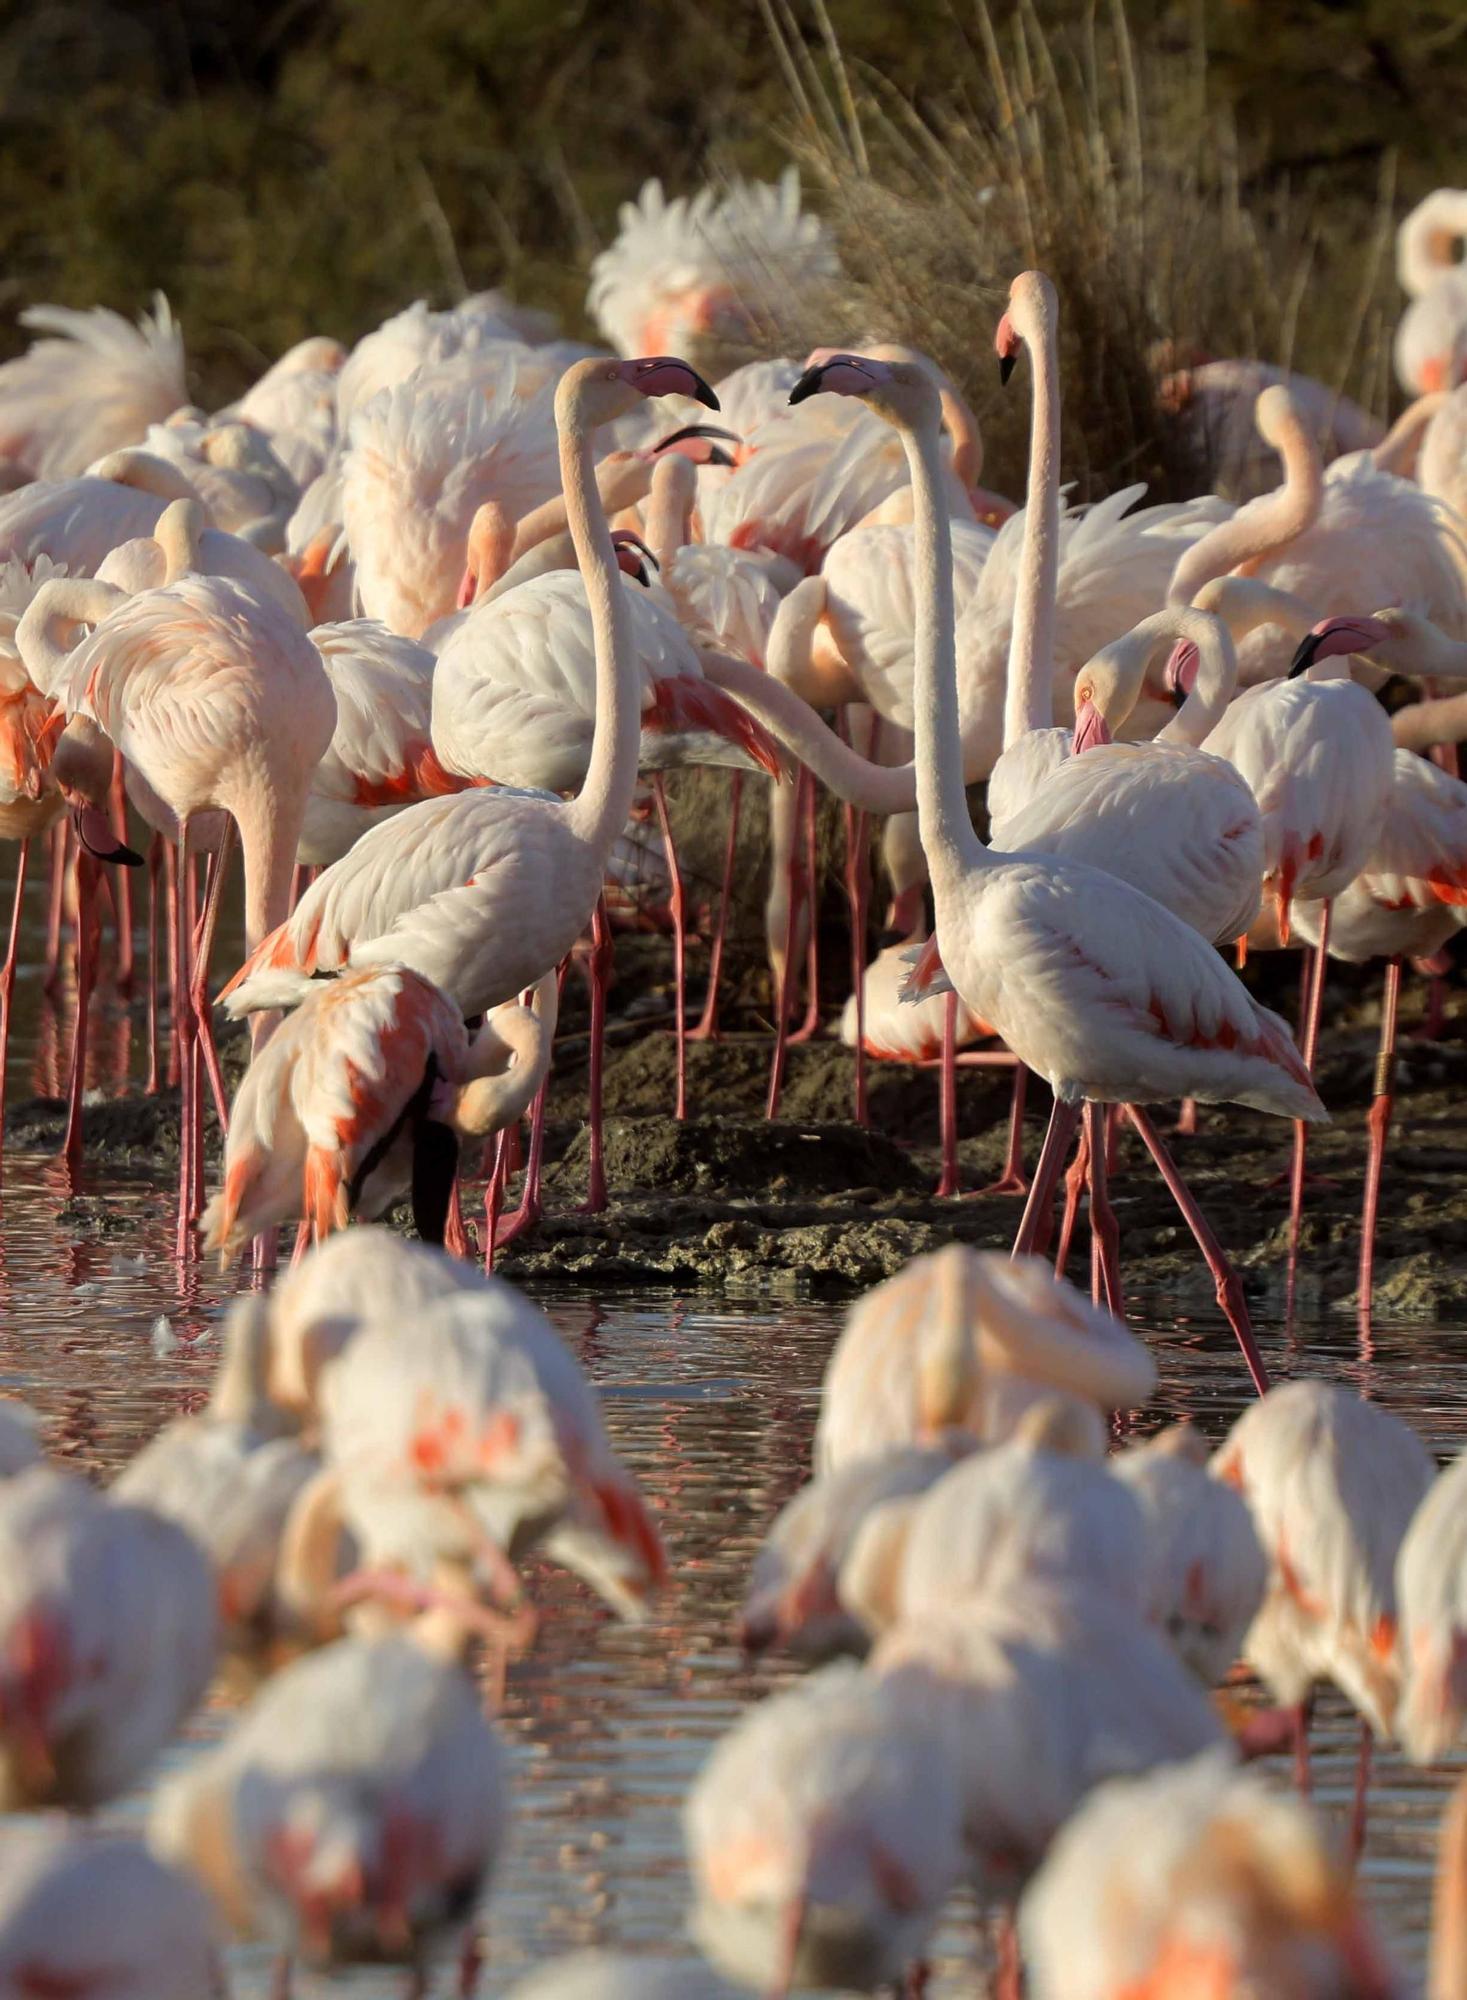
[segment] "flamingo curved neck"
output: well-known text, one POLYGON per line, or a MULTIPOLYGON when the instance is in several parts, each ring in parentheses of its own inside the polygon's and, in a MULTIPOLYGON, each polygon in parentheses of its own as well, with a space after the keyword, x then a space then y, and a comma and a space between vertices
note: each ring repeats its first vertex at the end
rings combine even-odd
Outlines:
POLYGON ((697 470, 693 462, 678 452, 671 452, 658 460, 655 466, 645 517, 647 543, 665 576, 673 557, 691 539, 691 521, 697 492, 697 470))
MULTIPOLYGON (((1467 691, 1416 702, 1396 711, 1392 718, 1393 738, 1398 747, 1421 752, 1438 743, 1460 743, 1467 739, 1467 691)), ((1467 644, 1449 640, 1438 631, 1431 636, 1421 634, 1410 671, 1426 679, 1460 681, 1467 680, 1467 644)))
POLYGON ((1156 736, 1159 743, 1198 748, 1222 719, 1237 689, 1237 656, 1228 628, 1220 619, 1183 607, 1174 607, 1158 615, 1176 636, 1190 641, 1197 648, 1198 666, 1194 683, 1177 715, 1156 736))
POLYGON ((1449 1803, 1441 1827, 1433 1903, 1433 1916, 1427 1985, 1427 2000, 1459 2000, 1467 1990, 1467 1780, 1459 1780, 1449 1803))
POLYGON ((558 976, 552 972, 536 984, 533 1007, 518 1005, 496 1009, 483 1026, 471 1052, 471 1067, 478 1072, 459 1094, 454 1119, 462 1131, 486 1135, 513 1123, 529 1108, 548 1072, 558 1011, 558 976))
POLYGON ((607 852, 625 825, 635 791, 639 763, 641 719, 636 651, 624 586, 593 470, 590 437, 576 394, 571 393, 560 411, 560 462, 568 522, 588 601, 594 642, 596 707, 591 751, 581 792, 564 808, 578 838, 607 852))
POLYGON ((972 827, 966 800, 957 683, 951 537, 936 416, 919 427, 899 426, 909 463, 914 504, 915 571, 914 698, 916 785, 920 837, 934 885, 988 865, 989 856, 972 827))
POLYGON ((1426 393, 1414 399, 1398 417, 1387 434, 1370 452, 1376 469, 1401 477, 1412 477, 1424 431, 1440 409, 1450 400, 1450 391, 1440 390, 1426 393))
POLYGON ((54 579, 43 586, 26 610, 16 627, 15 644, 29 677, 44 694, 55 695, 68 668, 79 624, 97 625, 126 599, 126 593, 116 586, 93 579, 54 579))
POLYGON ((1324 492, 1323 470, 1316 444, 1286 391, 1276 387, 1264 396, 1276 394, 1284 400, 1259 427, 1267 442, 1275 448, 1282 462, 1283 482, 1273 492, 1249 503, 1198 540, 1179 559, 1168 588, 1167 601, 1172 604, 1189 604, 1204 584, 1241 566, 1273 556, 1312 526, 1322 505, 1324 492))
POLYGON ((1310 605, 1297 595, 1253 578, 1228 576, 1211 582, 1198 595, 1192 607, 1222 620, 1235 643, 1265 626, 1276 625, 1295 641, 1306 636, 1316 617, 1310 605))
POLYGON ((1054 637, 1058 566, 1060 415, 1055 326, 1049 311, 1035 311, 1024 334, 1030 352, 1032 369, 1032 419, 1023 545, 1009 648, 1003 738, 1005 750, 1031 730, 1052 726, 1053 718, 1054 637))
POLYGON ((840 799, 863 810, 885 815, 912 811, 917 805, 917 777, 913 764, 885 767, 867 760, 836 736, 805 700, 782 681, 742 659, 701 648, 698 654, 708 681, 734 697, 840 799))

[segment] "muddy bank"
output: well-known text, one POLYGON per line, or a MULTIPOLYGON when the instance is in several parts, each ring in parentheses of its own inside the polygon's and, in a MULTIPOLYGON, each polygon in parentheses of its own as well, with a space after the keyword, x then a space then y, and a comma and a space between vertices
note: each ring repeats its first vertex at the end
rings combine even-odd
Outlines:
MULTIPOLYGON (((974 1195, 1000 1173, 1011 1087, 1007 1071, 959 1071, 960 1198, 938 1202, 929 1194, 939 1171, 936 1071, 869 1063, 870 1125, 852 1121, 853 1056, 829 1037, 792 1046, 778 1122, 764 1122, 771 1039, 757 1027, 757 979, 735 980, 727 1012, 736 1027, 721 1040, 689 1045, 689 1119, 673 1119, 675 1060, 663 939, 621 939, 605 1076, 608 1213, 580 1215, 587 1182, 586 1045, 580 996, 567 988, 566 1032, 558 1043, 547 1136, 546 1219, 504 1253, 501 1269, 512 1278, 597 1283, 651 1282, 769 1293, 862 1288, 891 1273, 913 1254, 953 1238, 1006 1248, 1020 1208, 1012 1197, 974 1195)), ((1467 1008, 1456 996, 1441 1040, 1418 1037, 1425 986, 1413 981, 1405 1000, 1396 1115, 1382 1204, 1376 1299, 1382 1316, 1460 1317, 1467 1304, 1467 1045, 1458 1038, 1467 1008)), ((1350 1309, 1355 1297, 1360 1201, 1378 1019, 1368 982, 1341 983, 1326 1028, 1319 1086, 1335 1122, 1310 1137, 1311 1182, 1301 1237, 1296 1296, 1300 1310, 1350 1309)), ((1258 1113, 1202 1108, 1197 1135, 1172 1140, 1177 1159, 1260 1308, 1281 1311, 1286 1287, 1288 1126, 1258 1113)), ((1129 1282, 1170 1289, 1184 1305, 1211 1305, 1209 1280, 1138 1139, 1122 1136, 1111 1183, 1129 1282)), ((178 1168, 177 1093, 115 1095, 87 1106, 86 1155, 115 1173, 164 1180, 178 1168)), ((50 1098, 11 1107, 6 1147, 51 1154, 60 1148, 65 1107, 50 1098)), ((122 1226, 103 1199, 86 1192, 85 1174, 65 1213, 81 1233, 109 1234, 122 1226)), ((1031 1165, 1049 1108, 1045 1088, 1031 1081, 1024 1137, 1031 1165)), ((245 1062, 245 1035, 224 1027, 220 1049, 231 1084, 245 1062)), ((479 1227, 476 1162, 467 1162, 466 1215, 479 1227)), ((1083 1222, 1071 1269, 1078 1276, 1084 1254, 1083 1222)))

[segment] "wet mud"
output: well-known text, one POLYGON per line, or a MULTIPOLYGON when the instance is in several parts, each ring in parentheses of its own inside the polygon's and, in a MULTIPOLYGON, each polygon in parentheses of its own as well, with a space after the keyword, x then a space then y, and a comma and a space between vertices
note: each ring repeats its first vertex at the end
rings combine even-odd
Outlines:
MULTIPOLYGON (((828 1033, 791 1047, 778 1120, 764 1120, 772 1042, 764 1014, 761 969, 748 951, 737 953, 726 990, 723 1038, 688 1045, 688 1119, 674 1119, 675 1055, 666 939, 633 934, 619 939, 605 1066, 607 1213, 586 1216, 588 1041, 583 982, 568 978, 547 1123, 546 1217, 504 1251, 500 1267, 507 1277, 593 1284, 648 1283, 777 1295, 854 1290, 880 1280, 918 1252, 954 1238, 993 1248, 1011 1242, 1021 1205, 1012 1196, 983 1194, 1003 1167, 1010 1096, 1007 1070, 959 1069, 960 1197, 938 1201, 930 1194, 940 1169, 937 1070, 869 1061, 869 1125, 853 1122, 853 1055, 828 1033)), ((1454 987, 1439 1040, 1421 1036, 1426 982, 1407 980, 1377 1256, 1376 1309, 1389 1317, 1461 1317, 1467 1290, 1467 999, 1454 987)), ((1294 1297, 1297 1310, 1350 1310, 1355 1303, 1366 1126, 1376 1066, 1378 999, 1370 976, 1344 974, 1328 1005, 1318 1083, 1334 1122, 1314 1131, 1294 1297)), ((1233 1107, 1201 1107, 1197 1134, 1170 1138, 1174 1154, 1260 1310, 1283 1309, 1288 1265, 1287 1170, 1292 1129, 1283 1121, 1233 1107)), ((1173 1291, 1182 1307, 1211 1305, 1211 1281, 1137 1137, 1121 1135, 1110 1182, 1128 1285, 1173 1291)), ((132 1092, 88 1101, 86 1153, 110 1172, 152 1177, 178 1165, 177 1094, 132 1092)), ((36 1098, 9 1108, 7 1149, 58 1152, 66 1120, 59 1100, 36 1098)), ((79 1233, 103 1236, 123 1226, 84 1182, 66 1208, 79 1233)), ((1279 958, 1248 975, 1259 994, 1290 1011, 1292 968, 1279 958)), ((1032 1166, 1050 1104, 1045 1086, 1030 1079, 1025 1151, 1032 1166)), ((244 1032, 220 1023, 221 1055, 231 1086, 247 1056, 244 1032)), ((478 1162, 465 1157, 465 1211, 473 1233, 482 1235, 478 1162)), ((826 1019, 839 1013, 839 957, 830 953, 832 993, 826 1019)), ((1070 1269, 1078 1276, 1087 1253, 1082 1213, 1070 1269)))

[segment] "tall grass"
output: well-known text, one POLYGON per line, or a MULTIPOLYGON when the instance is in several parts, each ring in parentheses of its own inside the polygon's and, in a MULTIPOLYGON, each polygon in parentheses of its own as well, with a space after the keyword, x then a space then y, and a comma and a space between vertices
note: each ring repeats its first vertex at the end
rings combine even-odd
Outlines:
POLYGON ((789 0, 761 0, 789 91, 788 141, 819 187, 837 226, 848 280, 837 338, 869 333, 908 340, 936 354, 979 408, 996 484, 1019 486, 1028 411, 997 394, 990 339, 1012 273, 1029 265, 1045 269, 1060 290, 1067 471, 1086 498, 1141 478, 1159 495, 1195 490, 1196 466, 1156 403, 1157 376, 1170 356, 1258 357, 1306 370, 1383 414, 1389 386, 1389 334, 1397 304, 1390 261, 1394 164, 1388 155, 1374 201, 1340 186, 1323 171, 1251 194, 1259 164, 1210 90, 1201 27, 1160 53, 1143 53, 1133 40, 1122 0, 1089 10, 1077 21, 1044 22, 1030 0, 998 17, 985 0, 951 25, 932 66, 938 81, 919 104, 845 51, 821 0, 803 28, 789 0))

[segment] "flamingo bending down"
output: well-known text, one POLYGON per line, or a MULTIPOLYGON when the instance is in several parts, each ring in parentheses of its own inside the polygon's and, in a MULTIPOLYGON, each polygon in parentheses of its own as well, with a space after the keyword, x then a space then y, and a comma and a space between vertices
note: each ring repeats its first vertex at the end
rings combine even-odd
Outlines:
MULTIPOLYGON (((302 630, 282 610, 222 578, 188 576, 121 602, 106 584, 53 582, 40 591, 22 623, 48 648, 52 620, 100 621, 68 657, 56 699, 70 721, 57 758, 71 746, 82 760, 105 763, 105 778, 89 792, 94 806, 105 804, 114 748, 177 817, 180 885, 186 880, 189 822, 198 813, 222 808, 238 829, 244 858, 246 943, 253 951, 286 913, 311 776, 333 737, 336 704, 319 656, 302 630)), ((223 1097, 209 1026, 208 969, 226 856, 223 848, 215 859, 195 964, 181 973, 179 1039, 183 1091, 178 1256, 187 1258, 192 1220, 202 1203, 202 1100, 198 1059, 202 1045, 218 1099, 223 1097)), ((180 904, 175 914, 175 951, 180 969, 189 965, 180 904)))
POLYGON ((199 1995, 223 1990, 213 1911, 196 1883, 183 1871, 170 1868, 149 1854, 139 1841, 56 1827, 11 1825, 0 1838, 0 1986, 13 1993, 86 1994, 112 2000, 198 2000, 199 1995))
POLYGON ((1353 1860, 1363 1845, 1372 1733, 1386 1740, 1393 1732, 1401 1682, 1395 1579, 1396 1557, 1413 1515, 1431 1483, 1435 1466, 1423 1443, 1400 1419, 1341 1385, 1297 1379, 1282 1385, 1245 1410, 1212 1460, 1211 1473, 1236 1488, 1247 1502, 1269 1561, 1267 1593, 1245 1641, 1244 1654, 1278 1700, 1294 1709, 1300 1786, 1307 1789, 1307 1704, 1318 1680, 1334 1680, 1363 1718, 1351 1842, 1353 1860))
POLYGON ((1034 2000, 1130 2000, 1130 1996, 1274 1994, 1296 2000, 1393 2000, 1400 1990, 1348 1880, 1309 1810, 1214 1750, 1191 1760, 1099 1785, 1062 1831, 1024 1897, 1018 1921, 1034 2000))
MULTIPOLYGON (((935 391, 919 370, 843 358, 810 371, 792 394, 801 398, 822 389, 861 397, 898 428, 908 453, 923 549, 916 670, 918 818, 932 876, 941 962, 962 999, 998 1030, 1018 1058, 1050 1082, 1056 1105, 1015 1250, 1029 1250, 1048 1211, 1061 1156, 1082 1114, 1096 1126, 1098 1105, 1192 1095, 1309 1119, 1326 1115, 1284 1022, 1257 1005, 1192 929, 1128 885, 1082 864, 991 854, 973 831, 964 796, 953 645, 951 568, 939 474, 935 391)), ((1213 1271, 1220 1298, 1260 1390, 1266 1383, 1237 1279, 1144 1116, 1136 1119, 1213 1271)), ((1103 1243, 1110 1225, 1101 1191, 1091 1202, 1103 1243)), ((1102 1257, 1114 1299, 1119 1300, 1113 1257, 1102 1257)), ((1092 1166, 1105 1149, 1092 1145, 1092 1166)))
MULTIPOLYGON (((584 782, 573 800, 504 788, 424 801, 370 831, 303 896, 293 915, 256 949, 226 989, 237 1012, 271 1004, 253 980, 256 972, 338 973, 350 966, 401 963, 425 975, 469 1016, 508 1001, 568 955, 596 909, 609 854, 624 827, 637 783, 642 697, 631 611, 592 474, 591 433, 654 395, 693 393, 712 406, 713 393, 685 363, 665 357, 631 362, 585 361, 565 371, 555 396, 566 500, 592 619, 596 672, 596 718, 584 782)), ((601 1033, 607 967, 597 959, 591 1044, 592 1207, 605 1203, 600 1106, 601 1033)))
POLYGON ((380 1217, 411 1187, 415 1224, 424 1241, 443 1242, 456 1176, 461 1135, 488 1136, 517 1120, 537 1095, 548 1071, 558 998, 558 976, 549 973, 537 985, 533 1010, 512 1002, 493 1010, 471 1043, 458 1008, 417 972, 384 964, 352 971, 324 986, 283 974, 281 997, 300 1001, 247 1071, 236 1096, 226 1139, 222 1187, 200 1218, 204 1242, 225 1268, 247 1241, 299 1215, 317 1243, 357 1212, 369 1221, 380 1217))
POLYGON ((343 1640, 289 1666, 268 1682, 222 1743, 161 1787, 149 1821, 149 1841, 157 1853, 198 1876, 237 1936, 261 1938, 315 1968, 384 1960, 424 1968, 431 1945, 468 1924, 502 1847, 508 1816, 506 1759, 461 1662, 466 1635, 451 1611, 430 1612, 408 1635, 343 1640))

